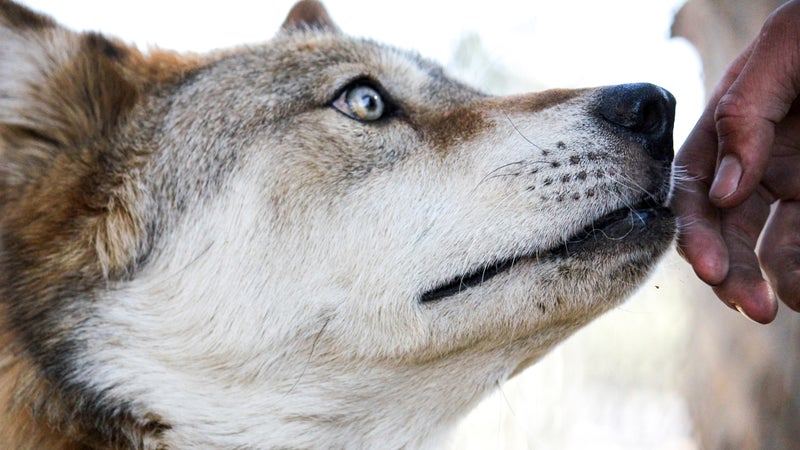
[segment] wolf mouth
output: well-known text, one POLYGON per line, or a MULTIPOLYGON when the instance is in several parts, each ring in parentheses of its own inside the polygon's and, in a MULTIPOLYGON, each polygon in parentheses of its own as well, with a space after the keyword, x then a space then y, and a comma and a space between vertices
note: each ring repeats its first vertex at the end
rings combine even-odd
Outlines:
POLYGON ((621 241, 638 231, 645 229, 650 223, 672 215, 671 211, 665 206, 663 201, 659 201, 652 197, 648 197, 638 203, 615 210, 597 219, 580 231, 567 239, 561 244, 550 249, 537 252, 533 254, 515 256, 510 258, 500 259, 484 265, 473 271, 455 277, 422 294, 419 299, 421 303, 432 302, 456 295, 473 287, 478 286, 496 276, 508 271, 517 264, 529 260, 550 256, 557 256, 568 257, 570 253, 578 250, 581 245, 589 241, 621 241))

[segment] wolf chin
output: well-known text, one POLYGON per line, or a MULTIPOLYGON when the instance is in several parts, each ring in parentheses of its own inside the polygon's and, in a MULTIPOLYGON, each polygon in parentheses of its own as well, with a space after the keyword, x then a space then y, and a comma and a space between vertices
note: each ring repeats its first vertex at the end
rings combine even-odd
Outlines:
POLYGON ((8 0, 0 0, 0 441, 3 448, 410 448, 435 446, 450 428, 488 393, 544 355, 554 345, 625 298, 641 283, 673 240, 674 219, 664 205, 669 189, 675 99, 660 87, 642 84, 492 97, 450 79, 439 66, 412 53, 343 35, 317 1, 297 3, 277 35, 267 43, 197 56, 155 50, 145 54, 114 39, 94 33, 79 34, 8 0))

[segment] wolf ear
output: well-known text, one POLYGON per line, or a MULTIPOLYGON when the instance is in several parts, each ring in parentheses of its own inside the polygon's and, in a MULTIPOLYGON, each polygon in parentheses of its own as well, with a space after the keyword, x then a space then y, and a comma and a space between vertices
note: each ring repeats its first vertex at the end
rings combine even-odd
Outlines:
POLYGON ((130 208, 132 202, 119 187, 123 179, 122 175, 135 154, 129 147, 114 145, 114 136, 128 115, 148 92, 159 85, 168 84, 192 72, 205 63, 201 56, 185 56, 163 51, 152 51, 146 57, 135 49, 94 33, 79 34, 61 27, 54 21, 8 0, 0 0, 0 239, 13 232, 23 233, 25 240, 67 249, 51 243, 58 238, 77 240, 64 224, 70 224, 85 233, 105 275, 124 271, 137 244, 142 228, 130 208))
POLYGON ((138 98, 140 89, 125 72, 122 61, 129 57, 133 50, 94 33, 84 34, 73 33, 57 25, 54 21, 7 0, 0 0, 0 103, 0 160, 7 165, 32 157, 41 161, 25 161, 29 167, 43 166, 61 150, 78 146, 108 134, 115 126, 122 114, 130 109, 138 98))
POLYGON ((322 3, 317 0, 300 0, 290 11, 281 28, 282 31, 303 30, 312 29, 334 31, 338 32, 338 28, 334 23, 322 3))
POLYGON ((0 0, 0 170, 10 174, 5 181, 13 183, 33 178, 52 163, 56 157, 74 157, 70 152, 104 137, 108 137, 149 86, 175 79, 188 73, 201 64, 202 58, 190 55, 185 57, 174 53, 156 50, 145 56, 136 49, 96 33, 76 33, 59 26, 55 21, 8 0, 0 0))
POLYGON ((43 28, 51 28, 56 26, 56 23, 48 17, 38 14, 8 0, 0 0, 0 21, 2 21, 3 26, 7 26, 20 29, 28 28, 32 29, 43 28))

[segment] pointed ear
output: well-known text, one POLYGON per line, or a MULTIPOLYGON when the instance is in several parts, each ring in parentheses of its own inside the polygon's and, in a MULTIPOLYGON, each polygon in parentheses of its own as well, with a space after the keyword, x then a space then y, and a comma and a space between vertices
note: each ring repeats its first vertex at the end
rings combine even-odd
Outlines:
POLYGON ((120 129, 137 106, 145 102, 145 96, 179 80, 206 63, 203 57, 155 50, 146 55, 131 47, 96 33, 75 33, 60 26, 54 21, 7 0, 0 0, 0 239, 13 234, 24 237, 31 250, 70 249, 72 261, 79 263, 83 255, 98 263, 104 276, 124 273, 137 250, 144 228, 130 189, 122 188, 130 164, 138 164, 143 153, 128 140, 118 142, 120 129), (72 245, 77 242, 92 244, 80 249, 72 245), (80 239, 72 230, 80 230, 80 239))
POLYGON ((77 34, 58 26, 54 21, 7 0, 0 0, 0 107, 0 136, 5 141, 24 138, 40 141, 33 146, 40 148, 45 145, 68 147, 96 138, 112 129, 122 113, 131 107, 139 95, 139 87, 126 78, 120 62, 128 56, 129 49, 98 34, 77 34))
POLYGON ((51 28, 56 26, 56 23, 48 17, 36 13, 20 5, 8 0, 0 0, 0 22, 3 26, 21 29, 26 29, 51 28))
POLYGON ((338 28, 334 23, 322 3, 317 0, 300 0, 290 11, 281 28, 282 31, 304 30, 313 29, 339 32, 338 28))
POLYGON ((96 33, 78 34, 59 26, 55 21, 8 0, 0 0, 0 170, 15 175, 6 178, 13 183, 16 177, 32 178, 58 156, 69 156, 70 151, 108 136, 137 102, 147 87, 189 71, 189 65, 176 55, 165 52, 154 52, 147 58, 135 49, 96 33))

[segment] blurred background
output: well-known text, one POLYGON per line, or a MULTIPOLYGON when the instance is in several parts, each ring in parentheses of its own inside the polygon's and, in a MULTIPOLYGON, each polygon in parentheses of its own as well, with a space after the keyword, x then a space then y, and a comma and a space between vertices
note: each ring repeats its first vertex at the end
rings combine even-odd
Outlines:
MULTIPOLYGON (((673 251, 635 297, 562 344, 537 364, 508 383, 466 418, 451 442, 451 449, 588 449, 599 450, 800 449, 800 316, 783 307, 776 322, 766 327, 751 323, 721 304, 693 275, 690 268, 673 251)), ((580 87, 646 81, 668 88, 678 100, 675 140, 678 149, 702 110, 706 94, 731 61, 756 34, 767 15, 783 2, 772 0, 526 0, 494 0, 487 2, 408 0, 401 2, 325 0, 330 14, 343 31, 414 50, 444 65, 452 75, 491 93, 505 94, 557 87, 580 87)), ((73 29, 103 31, 145 49, 152 46, 195 52, 267 40, 276 32, 294 2, 290 0, 202 2, 139 0, 26 0, 27 5, 51 15, 73 29)))

